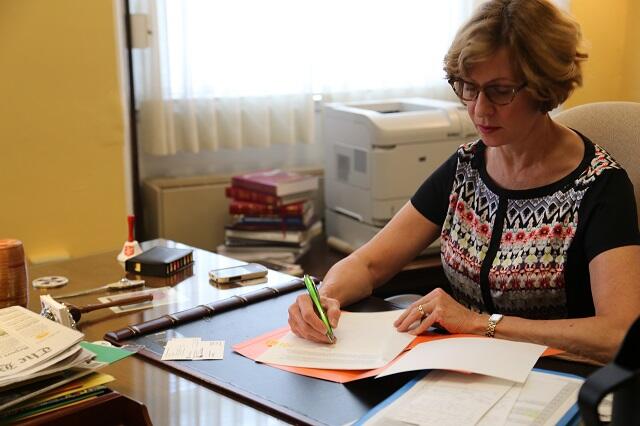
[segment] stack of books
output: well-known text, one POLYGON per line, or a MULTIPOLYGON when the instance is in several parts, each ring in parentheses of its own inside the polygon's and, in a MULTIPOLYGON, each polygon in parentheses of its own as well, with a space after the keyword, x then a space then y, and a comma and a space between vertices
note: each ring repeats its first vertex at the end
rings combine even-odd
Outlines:
POLYGON ((99 368, 107 364, 94 360, 95 354, 79 345, 84 335, 77 331, 63 326, 19 306, 12 306, 0 310, 0 425, 65 407, 110 391, 103 385, 114 378, 94 372, 99 368))
POLYGON ((231 199, 229 207, 232 222, 225 228, 225 244, 216 248, 219 254, 247 261, 265 261, 274 260, 293 263, 308 250, 311 239, 321 233, 323 227, 315 214, 313 199, 318 189, 318 177, 275 169, 250 173, 232 177, 231 186, 226 189, 226 196, 231 199))

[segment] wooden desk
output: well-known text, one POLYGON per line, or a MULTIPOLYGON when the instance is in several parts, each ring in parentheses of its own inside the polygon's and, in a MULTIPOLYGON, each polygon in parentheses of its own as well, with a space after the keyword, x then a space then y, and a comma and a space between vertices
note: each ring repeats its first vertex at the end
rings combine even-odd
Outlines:
MULTIPOLYGON (((154 425, 179 425, 192 424, 215 425, 250 424, 276 425, 284 423, 266 414, 228 398, 178 375, 144 361, 134 355, 100 370, 116 378, 108 387, 145 404, 154 425)), ((169 313, 256 289, 261 285, 242 288, 219 289, 210 284, 207 272, 211 269, 233 266, 244 263, 213 254, 202 250, 194 250, 195 261, 191 276, 181 275, 182 282, 171 279, 144 277, 148 287, 174 286, 184 301, 174 304, 126 314, 117 315, 107 309, 84 314, 79 323, 79 330, 83 332, 87 341, 101 340, 106 332, 154 318, 169 313)), ((34 266, 29 270, 30 280, 43 276, 58 275, 68 277, 69 283, 65 288, 48 290, 55 299, 55 295, 95 287, 117 281, 124 276, 124 269, 116 262, 117 251, 57 263, 34 266)), ((48 291, 31 288, 30 292, 29 309, 40 312, 39 295, 48 291)), ((107 293, 102 293, 67 299, 71 303, 82 305, 97 302, 97 298, 107 293)), ((143 244, 143 249, 155 244, 182 247, 186 246, 165 240, 156 240, 143 244)), ((128 278, 137 278, 133 274, 128 278)))
MULTIPOLYGON (((209 425, 226 424, 282 424, 281 421, 162 368, 132 356, 107 367, 101 371, 115 376, 116 381, 109 384, 111 388, 146 405, 154 425, 205 424, 209 425)), ((260 286, 224 289, 214 287, 208 280, 209 269, 233 266, 242 263, 205 251, 196 249, 194 253, 195 264, 191 271, 167 279, 146 277, 148 287, 174 286, 184 300, 174 304, 132 313, 116 315, 108 309, 85 314, 78 325, 88 341, 101 340, 106 332, 151 319, 169 313, 256 289, 260 286)), ((65 288, 49 291, 53 295, 96 287, 119 280, 124 274, 123 268, 116 262, 116 251, 48 265, 35 266, 30 269, 30 279, 50 275, 60 275, 69 278, 69 284, 65 288)), ((407 271, 392 284, 381 287, 379 293, 391 294, 399 290, 404 293, 407 282, 410 288, 426 290, 428 286, 441 285, 442 273, 437 267, 427 271, 407 271)), ((331 265, 343 257, 341 253, 333 252, 321 242, 315 244, 310 253, 302 259, 303 266, 308 273, 322 278, 331 265)), ((543 360, 538 366, 585 375, 593 371, 592 367, 559 360, 543 360)), ((29 308, 39 313, 39 295, 48 291, 31 288, 29 308)), ((80 305, 96 302, 96 298, 105 294, 97 294, 68 299, 73 303, 80 305)), ((156 240, 143 244, 144 249, 156 245, 184 247, 180 244, 164 240, 156 240)))

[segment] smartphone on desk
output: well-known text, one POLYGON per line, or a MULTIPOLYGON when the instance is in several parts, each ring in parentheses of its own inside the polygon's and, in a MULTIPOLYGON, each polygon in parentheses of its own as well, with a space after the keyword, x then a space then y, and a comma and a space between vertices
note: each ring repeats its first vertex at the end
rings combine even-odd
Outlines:
POLYGON ((212 270, 208 273, 211 280, 217 283, 227 283, 247 280, 265 277, 269 271, 265 266, 255 263, 250 263, 245 265, 212 270))

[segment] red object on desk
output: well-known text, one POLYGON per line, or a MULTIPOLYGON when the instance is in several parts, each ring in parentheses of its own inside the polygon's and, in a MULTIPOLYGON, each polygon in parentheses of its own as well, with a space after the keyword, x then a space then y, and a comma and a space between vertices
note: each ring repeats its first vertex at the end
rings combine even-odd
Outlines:
POLYGON ((127 219, 128 223, 128 242, 133 242, 134 240, 134 236, 135 216, 133 215, 128 215, 127 219))

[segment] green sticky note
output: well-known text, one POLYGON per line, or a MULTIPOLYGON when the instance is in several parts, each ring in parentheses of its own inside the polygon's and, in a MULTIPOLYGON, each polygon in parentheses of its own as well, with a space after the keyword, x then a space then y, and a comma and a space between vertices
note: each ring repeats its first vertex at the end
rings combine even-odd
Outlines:
POLYGON ((120 360, 133 354, 134 353, 126 350, 111 346, 107 346, 99 345, 84 341, 80 342, 80 346, 85 349, 90 351, 96 354, 96 360, 100 362, 113 363, 120 360))

